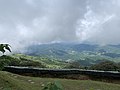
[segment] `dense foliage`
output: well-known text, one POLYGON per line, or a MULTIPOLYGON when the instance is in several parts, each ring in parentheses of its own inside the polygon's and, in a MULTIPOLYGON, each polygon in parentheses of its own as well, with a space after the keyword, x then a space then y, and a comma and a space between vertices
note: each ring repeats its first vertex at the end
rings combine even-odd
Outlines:
POLYGON ((90 67, 90 69, 94 70, 98 70, 109 71, 120 71, 120 63, 116 63, 112 61, 105 61, 103 62, 102 62, 98 64, 96 64, 90 67))
POLYGON ((9 44, 0 44, 0 51, 4 54, 6 49, 7 50, 10 52, 11 52, 10 46, 11 47, 9 44))

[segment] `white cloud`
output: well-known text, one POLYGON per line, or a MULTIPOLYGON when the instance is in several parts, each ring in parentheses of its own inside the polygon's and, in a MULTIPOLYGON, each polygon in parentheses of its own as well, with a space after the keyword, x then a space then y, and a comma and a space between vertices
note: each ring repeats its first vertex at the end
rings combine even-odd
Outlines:
POLYGON ((120 8, 120 4, 119 0, 108 0, 110 1, 104 0, 19 0, 21 1, 15 0, 0 0, 0 42, 9 43, 15 48, 17 48, 29 45, 32 43, 47 43, 64 41, 65 42, 76 42, 87 41, 102 44, 100 43, 111 44, 116 44, 120 43, 119 37, 120 29, 119 31, 120 25, 120 14, 119 10, 120 8))
MULTIPOLYGON (((103 25, 111 20, 116 16, 113 14, 109 15, 111 14, 103 13, 99 14, 95 12, 88 6, 87 7, 87 11, 84 15, 84 18, 83 19, 79 19, 77 23, 76 30, 76 34, 79 40, 82 41, 86 41, 84 40, 89 41, 91 41, 96 43, 96 40, 94 41, 93 37, 94 38, 98 39, 97 38, 96 34, 97 35, 100 36, 102 31, 103 34, 104 32, 103 25)), ((98 43, 100 42, 98 40, 97 43, 101 44, 100 43, 102 42, 98 43)), ((108 44, 107 41, 106 43, 108 44)))

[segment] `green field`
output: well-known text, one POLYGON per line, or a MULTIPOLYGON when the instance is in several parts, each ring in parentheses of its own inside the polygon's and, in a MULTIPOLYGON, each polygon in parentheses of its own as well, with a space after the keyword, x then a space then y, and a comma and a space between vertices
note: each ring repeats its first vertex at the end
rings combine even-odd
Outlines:
POLYGON ((42 85, 48 82, 50 82, 59 81, 63 86, 65 90, 120 90, 120 85, 118 84, 107 83, 95 81, 87 80, 74 80, 64 79, 60 79, 44 78, 34 77, 22 76, 18 75, 3 71, 0 71, 0 90, 40 90, 42 89, 42 85))

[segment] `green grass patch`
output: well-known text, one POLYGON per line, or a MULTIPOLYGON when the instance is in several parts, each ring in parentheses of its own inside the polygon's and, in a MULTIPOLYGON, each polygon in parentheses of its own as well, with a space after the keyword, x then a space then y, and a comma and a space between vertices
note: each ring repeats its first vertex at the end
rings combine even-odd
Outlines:
POLYGON ((89 80, 77 80, 63 79, 59 79, 47 78, 31 77, 27 76, 23 76, 15 74, 10 73, 8 72, 0 71, 0 90, 40 90, 42 89, 42 85, 47 83, 50 82, 59 81, 61 83, 65 90, 118 90, 120 89, 120 85, 118 84, 107 83, 95 81, 89 80))

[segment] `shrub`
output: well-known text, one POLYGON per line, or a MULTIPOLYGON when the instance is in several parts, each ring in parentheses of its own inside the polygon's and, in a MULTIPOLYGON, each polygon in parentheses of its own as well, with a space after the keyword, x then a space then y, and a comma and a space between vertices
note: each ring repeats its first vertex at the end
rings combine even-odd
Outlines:
POLYGON ((61 84, 57 81, 55 82, 48 82, 45 86, 43 83, 42 87, 43 85, 43 89, 41 90, 64 90, 61 84))
POLYGON ((9 44, 0 44, 0 51, 4 54, 6 49, 7 50, 10 52, 11 52, 10 46, 11 47, 9 44))
POLYGON ((97 70, 110 71, 117 71, 118 70, 118 66, 115 62, 109 61, 104 61, 106 62, 102 62, 98 64, 96 64, 90 67, 90 69, 97 70))

